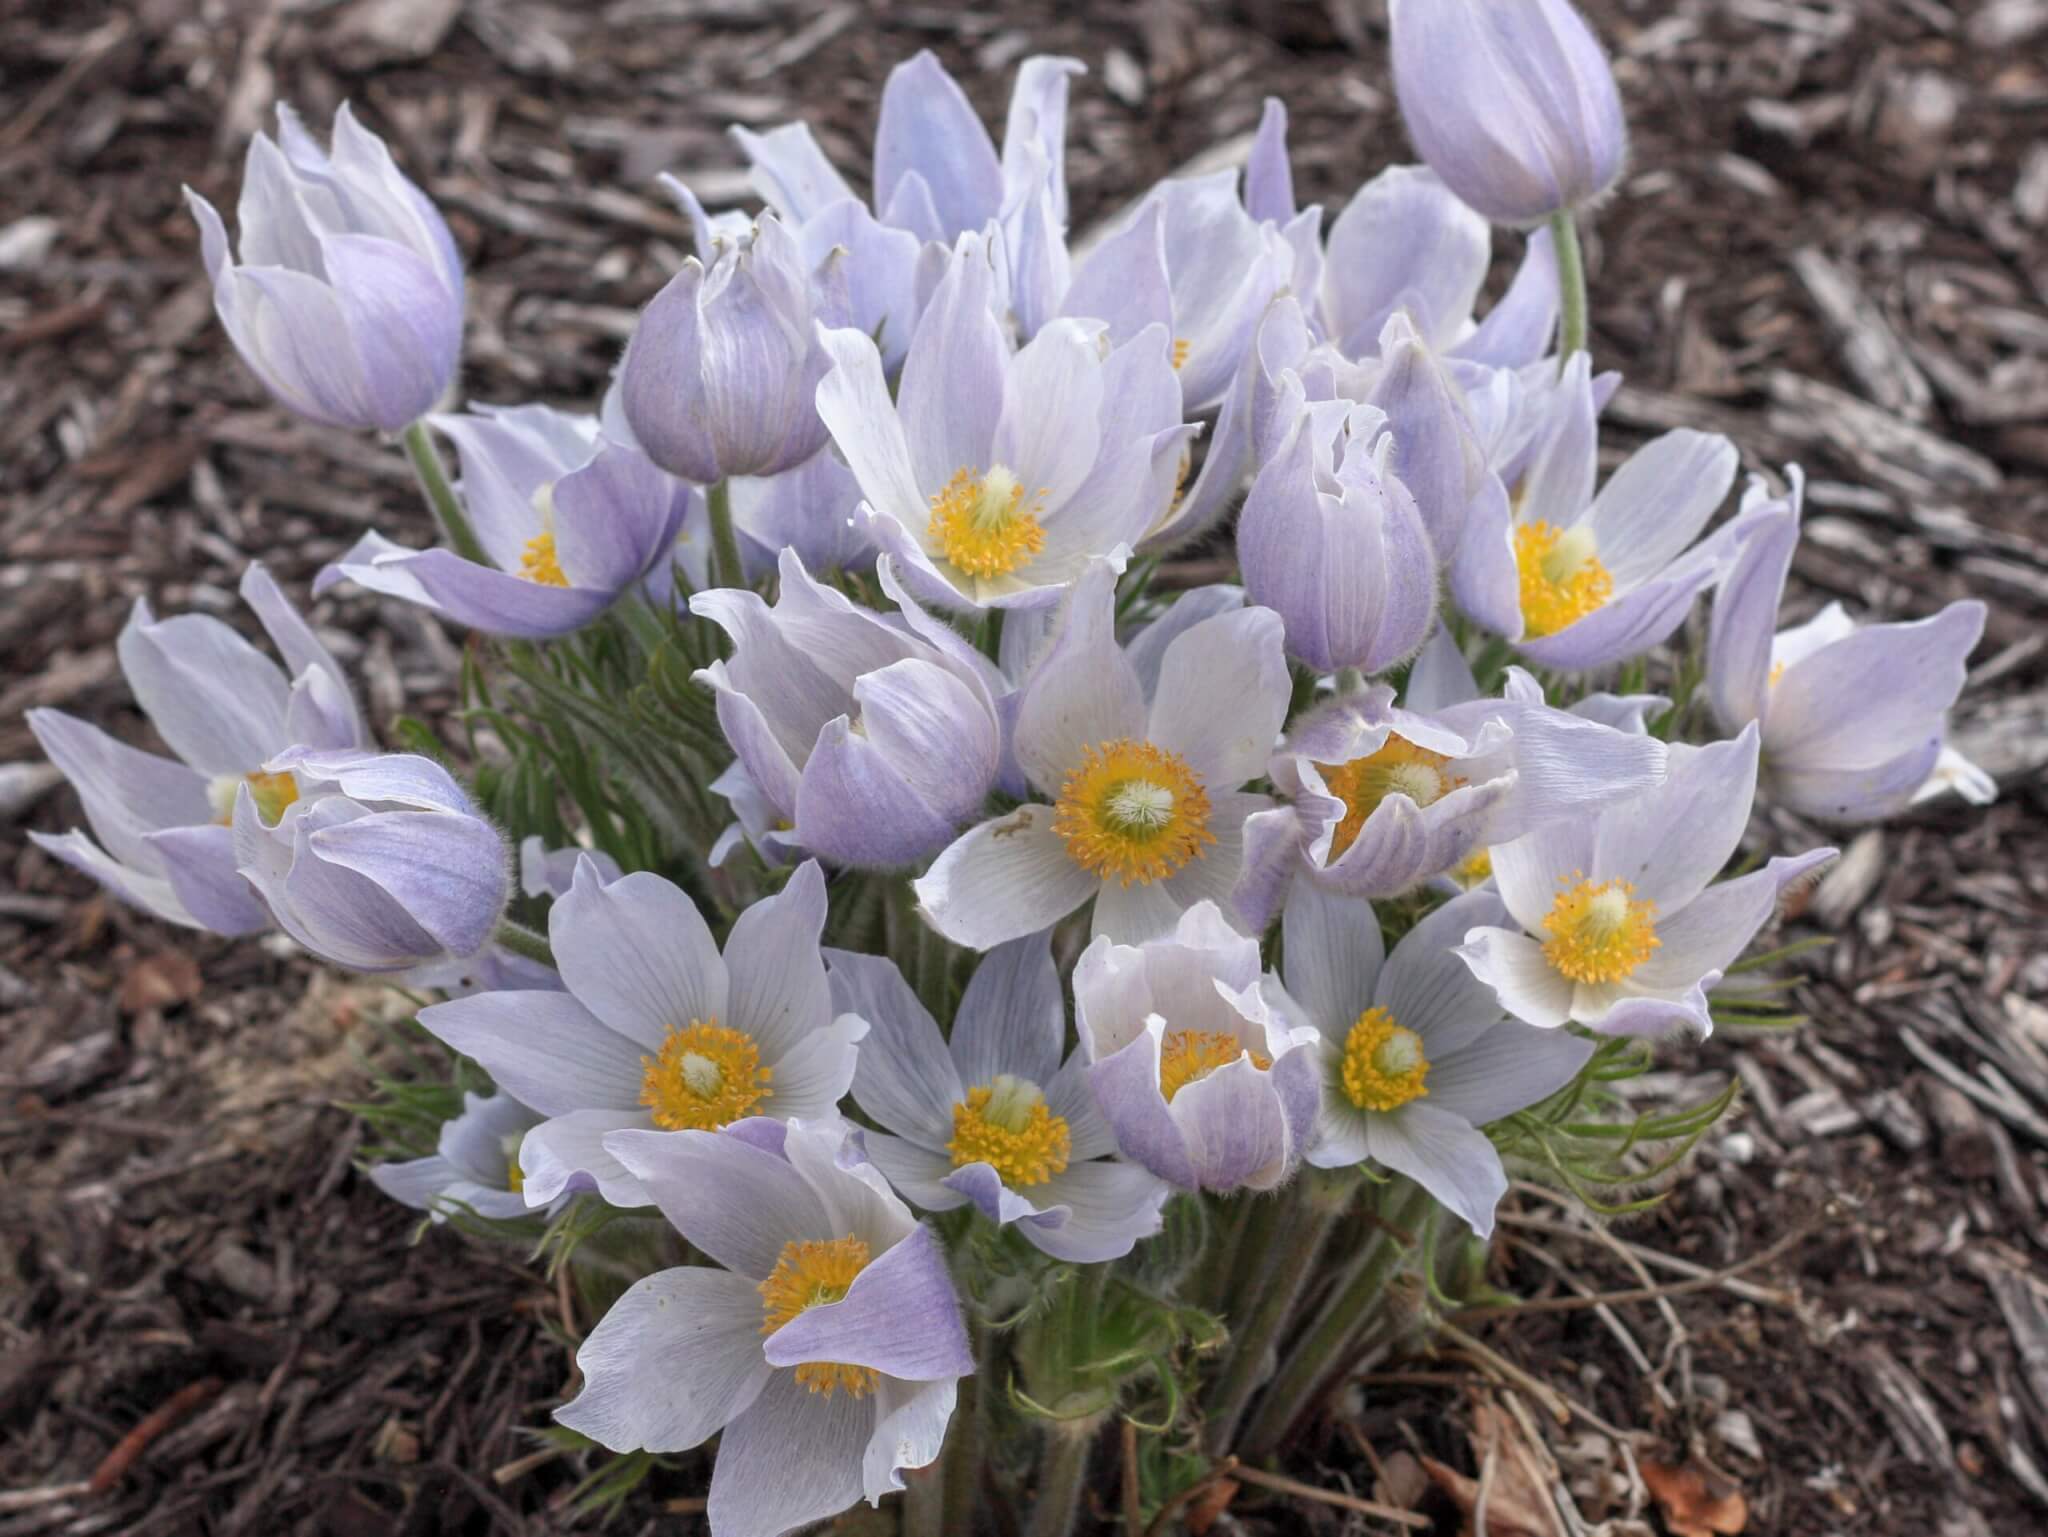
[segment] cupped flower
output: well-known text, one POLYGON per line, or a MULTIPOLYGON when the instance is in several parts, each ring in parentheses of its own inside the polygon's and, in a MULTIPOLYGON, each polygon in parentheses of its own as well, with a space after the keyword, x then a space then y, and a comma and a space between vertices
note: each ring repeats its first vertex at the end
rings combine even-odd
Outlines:
POLYGON ((1735 740, 1697 748, 1671 746, 1666 781, 1605 808, 1597 816, 1559 819, 1491 852, 1494 879, 1519 933, 1498 925, 1475 925, 1457 951, 1478 978, 1494 987, 1508 1012, 1532 1025, 1552 1029, 1572 1019, 1607 1034, 1645 1035, 1688 1024, 1704 1036, 1712 1030, 1706 995, 1774 913, 1785 888, 1835 856, 1831 847, 1770 860, 1765 868, 1727 881, 1713 881, 1739 846, 1751 809, 1757 774, 1759 734, 1753 723, 1735 740))
POLYGON ((222 218, 209 202, 187 187, 186 201, 200 229, 203 259, 213 287, 215 309, 241 357, 281 404, 314 422, 351 429, 398 431, 422 417, 448 389, 459 361, 464 288, 459 256, 444 221, 426 196, 398 170, 384 141, 360 127, 345 103, 334 118, 331 151, 319 148, 291 109, 280 104, 278 140, 259 133, 250 143, 238 211, 240 250, 233 251, 222 218))
POLYGON ((834 365, 817 390, 817 407, 859 484, 872 533, 920 599, 968 610, 1052 604, 1092 558, 1131 548, 1170 505, 1192 428, 1185 427, 1165 329, 1153 326, 1105 354, 1100 323, 1057 319, 1013 353, 991 308, 994 274, 991 248, 977 236, 962 236, 917 327, 893 400, 873 341, 851 329, 821 333, 834 365))
POLYGON ((958 1379, 975 1366, 943 1249, 860 1154, 860 1135, 834 1119, 742 1123, 725 1132, 614 1132, 607 1146, 686 1240, 713 1263, 659 1271, 627 1289, 577 1350, 583 1390, 555 1416, 564 1425, 616 1451, 676 1452, 721 1435, 705 1514, 716 1537, 775 1537, 903 1487, 902 1470, 926 1466, 938 1455, 955 1403, 958 1379))
POLYGON ((1323 1091, 1315 1139, 1304 1156, 1313 1166, 1342 1169, 1368 1160, 1416 1181, 1484 1238, 1492 1231, 1494 1210, 1508 1183, 1501 1159, 1483 1126, 1545 1099, 1572 1081, 1594 1052, 1593 1043, 1563 1030, 1543 1030, 1506 1018, 1493 990, 1470 973, 1455 949, 1470 928, 1506 922, 1506 906, 1490 891, 1468 891, 1430 912, 1386 954, 1380 923, 1369 904, 1302 881, 1288 897, 1283 923, 1286 990, 1317 1029, 1323 1091))
POLYGON ((97 881, 115 896, 174 924, 233 936, 257 932, 273 922, 261 898, 237 872, 231 821, 238 792, 245 783, 273 822, 302 790, 292 773, 270 771, 270 761, 295 745, 327 750, 366 747, 370 740, 342 669, 261 565, 249 566, 239 588, 284 661, 282 668, 220 620, 199 614, 158 621, 140 599, 116 642, 117 657, 135 700, 173 755, 168 758, 134 749, 86 722, 52 708, 29 710, 27 720, 44 751, 78 791, 91 833, 29 834, 39 847, 97 881))
POLYGON ((421 1024, 546 1118, 527 1135, 520 1154, 528 1205, 543 1206, 565 1191, 595 1189, 610 1205, 643 1206, 651 1199, 635 1173, 606 1149, 605 1136, 620 1129, 713 1130, 749 1117, 787 1118, 829 1116, 853 1079, 855 1043, 867 1028, 856 1018, 834 1016, 818 943, 826 908, 823 877, 814 862, 799 867, 782 891, 745 909, 733 927, 722 955, 690 897, 658 875, 640 872, 607 882, 588 858, 579 861, 571 889, 549 909, 550 945, 567 992, 490 992, 431 1006, 420 1013, 421 1024))
POLYGON ((821 449, 827 437, 813 398, 829 363, 818 340, 818 325, 844 325, 850 312, 845 276, 836 253, 815 270, 807 266, 792 234, 773 214, 763 213, 747 235, 719 247, 709 267, 693 256, 648 305, 629 339, 619 374, 620 403, 636 440, 656 465, 685 480, 706 486, 733 475, 769 476, 799 466, 821 449))
POLYGON ((1258 942, 1233 930, 1215 904, 1204 901, 1184 913, 1170 933, 1133 947, 1099 934, 1077 962, 1073 978, 1077 1027, 1094 1097, 1124 1156, 1181 1190, 1270 1190, 1290 1177, 1315 1134, 1320 1089, 1315 1030, 1299 1021, 1273 978, 1262 974, 1258 942))
POLYGON ((1462 200, 1499 224, 1531 224, 1604 195, 1621 174, 1627 151, 1626 127, 1612 70, 1590 27, 1568 0, 1392 0, 1390 11, 1392 69, 1397 99, 1411 138, 1424 158, 1462 200))
POLYGON ((1976 600, 1957 601, 1925 620, 1858 627, 1835 602, 1804 624, 1777 633, 1776 623, 1797 538, 1805 477, 1796 465, 1788 469, 1789 493, 1774 499, 1758 482, 1745 497, 1744 512, 1760 520, 1716 596, 1709 638, 1706 687, 1715 716, 1725 730, 1736 731, 1755 721, 1761 730, 1761 779, 1766 797, 1807 815, 1835 822, 1873 821, 1895 814, 1922 796, 1938 774, 1966 799, 1982 805, 1996 796, 1995 782, 1944 746, 1947 715, 1965 681, 1967 659, 1981 637, 1987 610, 1976 600))
POLYGON ((716 589, 691 598, 692 612, 719 625, 732 640, 733 656, 696 674, 716 695, 719 721, 751 785, 777 809, 794 845, 838 865, 876 869, 900 868, 932 854, 980 809, 1001 765, 1002 733, 990 687, 992 669, 953 630, 928 616, 898 587, 889 561, 882 562, 881 583, 903 612, 881 615, 812 579, 793 549, 781 553, 779 594, 773 607, 748 590, 716 589))
POLYGON ((624 591, 673 559, 676 540, 697 493, 656 466, 637 446, 607 441, 596 419, 536 405, 436 416, 431 423, 457 445, 461 468, 460 489, 471 525, 490 564, 469 560, 449 549, 411 550, 371 531, 320 574, 313 587, 317 596, 343 580, 423 606, 462 626, 492 634, 533 638, 563 635, 592 621, 624 591))
POLYGON ((524 1136, 543 1117, 507 1094, 480 1095, 466 1091, 463 1112, 442 1124, 435 1154, 413 1160, 379 1163, 368 1168, 368 1175, 381 1191, 403 1205, 429 1213, 435 1224, 466 1214, 498 1221, 518 1220, 531 1214, 523 1192, 524 1178, 518 1156, 524 1136))
POLYGON ((422 756, 354 750, 320 752, 296 748, 273 758, 235 787, 230 831, 237 871, 261 894, 284 931, 311 952, 344 969, 368 972, 427 971, 437 979, 449 964, 482 957, 511 896, 510 857, 502 835, 440 764, 422 756))
POLYGON ((1240 787, 1261 775, 1283 722, 1290 692, 1278 616, 1264 608, 1241 608, 1213 615, 1176 632, 1157 653, 1157 673, 1118 646, 1115 635, 1115 570, 1100 562, 1084 573, 1018 700, 1013 735, 1015 756, 1031 789, 1044 797, 983 822, 946 847, 914 888, 928 921, 953 942, 982 950, 1048 927, 1092 898, 1094 932, 1129 944, 1171 931, 1182 912, 1203 900, 1227 901, 1242 866, 1244 819, 1271 802, 1240 787))
POLYGON ((1067 1019, 1047 933, 997 946, 982 959, 959 1004, 948 1040, 888 958, 827 950, 835 1007, 870 1021, 851 1091, 862 1111, 887 1132, 866 1134, 867 1154, 902 1196, 929 1212, 972 1205, 993 1224, 1011 1225, 1042 1252, 1075 1264, 1113 1261, 1159 1230, 1168 1188, 1144 1168, 1115 1158, 1116 1140, 1088 1090, 1085 1060, 1078 1052, 1061 1062, 1067 1019))

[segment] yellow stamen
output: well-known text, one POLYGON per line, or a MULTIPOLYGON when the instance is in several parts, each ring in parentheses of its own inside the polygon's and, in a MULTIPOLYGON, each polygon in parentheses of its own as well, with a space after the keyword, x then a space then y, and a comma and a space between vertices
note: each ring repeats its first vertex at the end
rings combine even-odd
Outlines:
POLYGON ((1452 878, 1466 890, 1476 888, 1492 877, 1493 870, 1489 848, 1479 848, 1453 869, 1452 878))
POLYGON ((1429 806, 1466 781, 1442 772, 1450 757, 1419 747, 1399 736, 1390 734, 1383 745, 1371 755, 1339 765, 1317 765, 1330 792, 1345 803, 1346 812, 1333 835, 1330 858, 1334 862, 1355 840, 1372 814, 1390 794, 1403 794, 1419 807, 1429 806))
POLYGON ((276 826, 285 811, 299 799, 299 784, 291 771, 273 773, 258 771, 244 776, 223 776, 210 782, 208 792, 217 825, 226 826, 231 824, 238 791, 242 784, 247 784, 259 816, 265 825, 276 826))
POLYGON ((670 1026, 657 1057, 643 1057, 644 1072, 640 1102, 651 1110, 656 1125, 666 1130, 714 1130, 750 1114, 761 1101, 772 1097, 772 1068, 760 1066, 758 1045, 745 1032, 693 1019, 684 1027, 670 1026))
POLYGON ((1035 515, 1047 493, 1041 489, 1027 507, 1024 486, 1007 467, 998 464, 981 473, 964 468, 957 471, 941 493, 931 497, 930 537, 939 544, 947 560, 961 571, 983 580, 1014 571, 1043 549, 1046 536, 1035 515))
POLYGON ((1088 748, 1083 763, 1064 780, 1052 823, 1073 859, 1093 874, 1128 885, 1169 878, 1216 840, 1207 827, 1212 808, 1203 786, 1182 757, 1148 742, 1120 739, 1088 748))
POLYGON ((1781 660, 1773 663, 1770 668, 1767 678, 1767 687, 1775 687, 1780 681, 1786 669, 1787 663, 1781 660))
POLYGON ((1270 1069, 1271 1060, 1263 1054, 1248 1050, 1236 1036, 1226 1032, 1185 1030, 1169 1033, 1163 1040, 1161 1050, 1161 1089, 1168 1103, 1186 1086, 1247 1055, 1259 1071, 1270 1069))
POLYGON ((1068 1168, 1072 1140, 1067 1120, 1051 1113, 1040 1088, 1027 1080, 1003 1073, 989 1084, 971 1088, 965 1101, 953 1107, 954 1136, 946 1147, 956 1168, 980 1161, 990 1164, 1008 1187, 1021 1189, 1039 1185, 1068 1168))
POLYGON ((1417 1033, 1397 1024, 1388 1010, 1374 1005, 1359 1016, 1347 1037, 1341 1069, 1342 1089, 1353 1104, 1363 1110, 1388 1112, 1427 1094, 1425 1083, 1430 1066, 1417 1033))
MULTIPOLYGON (((857 1275, 870 1263, 870 1249, 865 1242, 852 1235, 832 1240, 791 1241, 784 1246, 772 1271, 758 1288, 764 1304, 763 1335, 772 1334, 811 1307, 842 1301, 857 1275)), ((827 1362, 811 1362, 794 1367, 795 1379, 814 1393, 829 1395, 841 1388, 857 1399, 875 1391, 879 1374, 872 1368, 827 1362)))
POLYGON ((1541 926, 1550 937, 1543 945, 1544 956, 1557 971, 1577 983, 1611 983, 1630 977, 1661 943, 1655 932, 1655 902, 1635 898, 1633 885, 1621 879, 1592 883, 1573 873, 1576 883, 1562 890, 1541 926))
POLYGON ((513 1193, 523 1193, 524 1177, 518 1156, 523 1136, 515 1133, 501 1138, 501 1151, 506 1161, 506 1188, 513 1193))
POLYGON ((1172 344, 1171 365, 1176 372, 1184 368, 1191 350, 1191 341, 1186 338, 1175 338, 1172 344))
POLYGON ((544 531, 526 542, 521 560, 519 575, 538 584, 557 587, 566 587, 570 585, 557 557, 555 537, 552 531, 544 531))
POLYGON ((1597 610, 1613 595, 1612 577, 1597 556, 1596 540, 1584 523, 1563 530, 1545 521, 1519 524, 1514 535, 1525 634, 1531 639, 1551 635, 1597 610))

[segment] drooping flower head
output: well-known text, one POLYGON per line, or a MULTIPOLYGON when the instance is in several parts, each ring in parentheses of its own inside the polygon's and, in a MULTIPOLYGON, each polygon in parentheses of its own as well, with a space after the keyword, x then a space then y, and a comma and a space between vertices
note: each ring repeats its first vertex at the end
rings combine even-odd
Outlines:
POLYGON ((1343 1168, 1368 1160, 1414 1179, 1483 1237, 1491 1233, 1495 1206, 1508 1185, 1500 1156, 1482 1129, 1487 1123, 1539 1102, 1569 1083, 1592 1055, 1593 1044, 1562 1030, 1547 1031, 1507 1019, 1492 989, 1469 972, 1454 950, 1469 928, 1505 922, 1507 909, 1492 891, 1466 892, 1428 914, 1386 954, 1379 922, 1368 903, 1300 881, 1287 900, 1283 928, 1286 991, 1316 1026, 1324 1083, 1317 1134, 1305 1157, 1314 1167, 1343 1168))
POLYGON ((289 107, 278 106, 279 139, 259 133, 250 143, 238 212, 240 239, 238 260, 219 214, 207 200, 186 188, 187 203, 198 225, 217 313, 241 357, 283 406, 319 424, 362 430, 398 431, 417 420, 447 391, 457 367, 462 334, 464 288, 459 256, 443 219, 422 192, 398 170, 384 142, 358 125, 346 103, 335 114, 331 152, 318 146, 289 107))
POLYGON ((1158 1230, 1167 1187, 1142 1167, 1115 1159, 1116 1139, 1090 1095, 1083 1055, 1060 1059, 1066 1026, 1061 988, 1046 933, 998 946, 983 958, 959 1005, 948 1040, 887 958, 828 950, 835 1007, 870 1021, 871 1031, 861 1048, 852 1091, 857 1105, 889 1133, 867 1133, 867 1154, 903 1196, 925 1210, 944 1211, 972 1203, 991 1223, 1010 1224, 1046 1254, 1077 1264, 1112 1261, 1158 1230))
POLYGON ((1240 788, 1261 774, 1285 715, 1290 690, 1276 614, 1261 608, 1239 608, 1213 615, 1173 634, 1144 673, 1115 637, 1115 569, 1100 562, 1083 575, 1018 701, 1013 737, 1016 757, 1031 789, 1043 796, 969 830, 947 848, 914 887, 928 920, 953 942, 982 950, 1045 928, 1094 898, 1094 931, 1130 943, 1168 932, 1184 910, 1204 899, 1226 901, 1242 867, 1244 818, 1271 803, 1240 788))
POLYGON ((636 1177, 606 1150, 605 1136, 619 1129, 713 1130, 748 1117, 818 1117, 830 1114, 852 1080, 860 1020, 834 1017, 818 942, 825 915, 824 879, 814 862, 799 867, 781 892, 752 905, 736 920, 722 955, 689 896, 656 874, 640 872, 607 882, 588 858, 579 861, 572 888, 549 909, 549 941, 567 992, 489 992, 432 1006, 420 1013, 421 1024, 546 1118, 529 1133, 520 1154, 528 1205, 544 1205, 566 1190, 594 1188, 612 1206, 640 1206, 651 1199, 636 1177))
POLYGON ((973 1372, 973 1359, 943 1250, 861 1154, 859 1134, 835 1119, 780 1122, 751 1119, 720 1132, 614 1131, 606 1146, 685 1239, 713 1264, 664 1270, 641 1279, 620 1298, 577 1351, 584 1387, 556 1416, 561 1423, 614 1450, 681 1451, 720 1434, 706 1515, 718 1537, 774 1537, 903 1487, 902 1470, 927 1466, 937 1455, 954 1408, 958 1379, 973 1372))
POLYGON ((437 1225, 464 1213, 502 1222, 527 1217, 531 1212, 524 1195, 519 1150, 526 1132, 543 1118, 508 1095, 464 1093, 464 1111, 442 1124, 436 1153, 417 1159, 372 1165, 367 1172, 379 1189, 402 1204, 428 1213, 437 1225))
POLYGON ((199 614, 160 620, 139 600, 117 642, 116 653, 135 700, 175 756, 169 759, 133 749, 80 719, 49 708, 28 711, 28 723, 51 760, 77 788, 93 836, 75 829, 60 836, 29 834, 40 847, 98 881, 111 893, 169 922, 229 935, 257 932, 273 922, 261 898, 238 874, 230 825, 238 791, 246 782, 259 809, 274 822, 302 791, 293 774, 268 770, 270 761, 293 746, 332 750, 366 747, 370 739, 341 668, 261 565, 250 565, 239 588, 284 660, 282 669, 222 621, 199 614))

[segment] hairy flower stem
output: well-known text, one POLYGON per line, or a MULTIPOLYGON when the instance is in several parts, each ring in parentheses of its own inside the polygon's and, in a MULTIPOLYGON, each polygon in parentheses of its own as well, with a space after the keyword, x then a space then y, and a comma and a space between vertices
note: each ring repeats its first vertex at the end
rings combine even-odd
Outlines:
POLYGON ((1413 1252, 1405 1235, 1412 1234, 1428 1212, 1431 1198, 1422 1188, 1405 1179, 1383 1192, 1377 1206, 1381 1225, 1342 1279, 1317 1319, 1286 1356, 1248 1430, 1234 1450, 1248 1461, 1272 1454, 1310 1403, 1323 1379, 1339 1365, 1343 1349, 1382 1298, 1387 1285, 1413 1252))
POLYGON ((527 959, 553 967, 555 962, 547 936, 508 919, 501 919, 493 936, 493 942, 501 948, 527 959))
POLYGON ((973 1329, 977 1346, 976 1373, 959 1380, 955 1414, 943 1453, 944 1496, 942 1533, 965 1534, 973 1532, 980 1496, 982 1469, 985 1456, 986 1424, 982 1388, 997 1352, 993 1332, 983 1326, 973 1329))
POLYGON ((706 488, 705 492, 712 539, 712 580, 715 586, 734 588, 744 587, 744 568, 731 511, 729 482, 722 479, 706 488))
POLYGON ((1205 1443, 1212 1456, 1227 1452, 1240 1420, 1263 1374, 1265 1363, 1315 1269, 1331 1229, 1352 1203, 1360 1176, 1355 1169, 1331 1170, 1309 1169, 1299 1179, 1276 1245, 1268 1245, 1259 1262, 1264 1285, 1236 1291, 1238 1296, 1256 1298, 1241 1326, 1234 1327, 1224 1371, 1207 1397, 1205 1443))
POLYGON ((964 1470, 950 1465, 951 1459, 942 1455, 941 1459, 922 1469, 906 1469, 903 1474, 905 1485, 901 1506, 900 1537, 943 1537, 948 1530, 945 1513, 946 1493, 951 1478, 964 1470))
POLYGON ((1583 257, 1573 212, 1566 208, 1552 215, 1548 224, 1552 232, 1560 289, 1560 326, 1559 349, 1560 373, 1574 353, 1586 348, 1588 337, 1588 296, 1583 257))
POLYGON ((1091 1415, 1080 1419, 1047 1426, 1045 1451, 1041 1459, 1037 1493, 1028 1530, 1028 1537, 1069 1537, 1074 1532, 1092 1450, 1105 1415, 1091 1415))
POLYGON ((434 445, 424 420, 418 420, 407 427, 402 435, 403 446, 444 538, 455 553, 470 561, 488 565, 490 561, 467 518, 434 445))
POLYGON ((1338 670, 1334 679, 1334 696, 1340 699, 1361 691, 1363 687, 1363 676, 1359 669, 1347 667, 1338 670))

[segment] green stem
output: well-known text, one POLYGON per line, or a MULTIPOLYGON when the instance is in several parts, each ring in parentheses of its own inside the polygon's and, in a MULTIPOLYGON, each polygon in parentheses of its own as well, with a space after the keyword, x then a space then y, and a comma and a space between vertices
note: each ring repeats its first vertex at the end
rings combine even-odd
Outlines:
POLYGON ((961 1537, 972 1532, 979 1503, 986 1423, 984 1408, 986 1381, 997 1351, 993 1331, 978 1326, 976 1374, 960 1379, 953 1424, 943 1452, 944 1495, 942 1532, 961 1537))
POLYGON ((1090 1457, 1104 1416, 1090 1416, 1080 1420, 1049 1425, 1046 1430, 1046 1443, 1040 1465, 1039 1483, 1027 1537, 1069 1537, 1074 1532, 1090 1457))
POLYGON ((1344 1347, 1381 1298, 1388 1283, 1410 1257, 1410 1247, 1394 1233, 1411 1234, 1429 1208, 1431 1197, 1420 1187, 1404 1180, 1384 1194, 1378 1208, 1382 1223, 1315 1322, 1287 1354, 1238 1450, 1249 1461, 1271 1454, 1310 1402, 1320 1382, 1338 1363, 1344 1347))
POLYGON ((1192 1197, 1210 1202, 1203 1211, 1207 1227, 1205 1247, 1187 1294, 1196 1306, 1211 1312, 1219 1312, 1229 1291, 1236 1254, 1241 1252, 1244 1237, 1253 1221, 1254 1197, 1241 1192, 1228 1198, 1228 1205, 1217 1204, 1215 1198, 1192 1197))
POLYGON ((706 498, 713 545, 713 561, 712 580, 718 586, 730 588, 744 587, 744 569, 731 511, 729 481, 721 480, 706 488, 706 498))
POLYGON ((1588 295, 1582 250, 1572 210, 1566 209, 1552 215, 1549 224, 1553 237, 1560 289, 1560 372, 1573 354, 1586 348, 1588 337, 1588 295))
POLYGON ((1234 1329, 1226 1366, 1207 1403, 1205 1441, 1212 1456, 1226 1453, 1244 1411, 1263 1374, 1267 1358, 1301 1297, 1331 1230, 1353 1201, 1359 1177, 1355 1169, 1306 1171, 1297 1184, 1290 1217, 1262 1257, 1265 1285, 1245 1294, 1256 1298, 1242 1327, 1234 1329))
POLYGON ((1337 670, 1334 681, 1334 696, 1340 699, 1359 692, 1363 686, 1363 678, 1359 669, 1347 667, 1337 670))
POLYGON ((407 427, 402 435, 403 446, 444 538, 455 553, 470 561, 488 565, 490 561, 469 522, 434 446, 424 420, 419 420, 407 427))
POLYGON ((501 919, 492 939, 498 946, 524 958, 536 961, 551 967, 555 965, 555 960, 547 937, 509 919, 501 919))
POLYGON ((948 1479, 959 1472, 943 1455, 926 1468, 904 1471, 905 1487, 901 1504, 900 1537, 944 1537, 949 1529, 945 1523, 948 1479))

